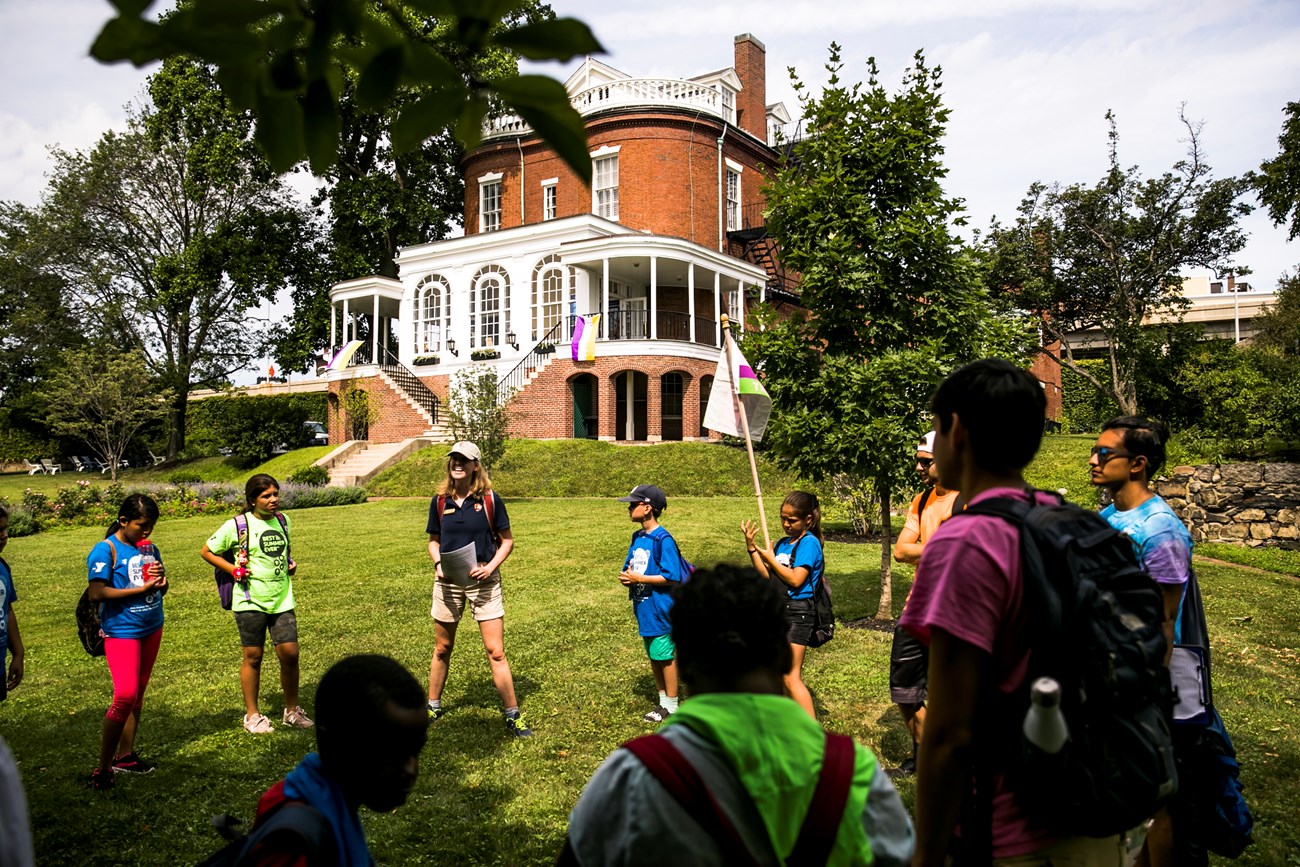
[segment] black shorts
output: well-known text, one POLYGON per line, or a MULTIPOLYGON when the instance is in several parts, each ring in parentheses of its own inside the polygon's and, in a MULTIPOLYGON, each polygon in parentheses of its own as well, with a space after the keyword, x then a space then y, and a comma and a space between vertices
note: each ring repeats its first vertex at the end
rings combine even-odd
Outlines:
POLYGON ((897 705, 921 705, 927 698, 928 648, 908 632, 900 627, 895 627, 891 649, 890 668, 890 699, 897 705))
POLYGON ((786 608, 786 616, 789 627, 788 636, 788 643, 807 647, 810 641, 813 628, 813 599, 787 599, 786 608))
POLYGON ((234 614, 241 641, 243 647, 263 647, 268 630, 274 645, 298 642, 295 611, 292 609, 278 614, 270 614, 259 611, 241 611, 234 614))

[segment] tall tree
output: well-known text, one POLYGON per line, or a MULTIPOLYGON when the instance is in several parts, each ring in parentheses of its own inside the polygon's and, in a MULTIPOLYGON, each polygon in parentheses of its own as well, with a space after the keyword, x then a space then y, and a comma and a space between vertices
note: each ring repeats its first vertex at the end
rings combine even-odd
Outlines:
MULTIPOLYGON (((397 277, 396 254, 402 246, 444 239, 464 218, 464 185, 458 164, 463 150, 451 122, 404 152, 394 147, 395 127, 409 106, 438 93, 429 84, 403 84, 381 105, 373 105, 363 88, 362 69, 344 64, 338 100, 340 131, 338 160, 322 173, 326 183, 315 196, 314 204, 325 208, 329 222, 329 273, 316 283, 295 288, 295 318, 277 334, 276 357, 284 369, 307 369, 328 343, 328 286, 336 281, 370 274, 397 277)), ((460 42, 455 16, 431 17, 399 5, 410 41, 451 59, 466 83, 503 80, 518 75, 518 53, 493 43, 472 56, 460 42)), ((526 0, 493 26, 497 32, 554 19, 550 6, 536 0, 526 0)), ((373 6, 367 14, 380 19, 389 12, 373 6)))
POLYGON ((1183 270, 1194 265, 1221 273, 1248 273, 1234 265, 1233 259, 1247 240, 1237 221, 1252 210, 1241 200, 1248 182, 1238 178, 1213 179, 1200 143, 1201 127, 1179 114, 1188 132, 1188 154, 1163 175, 1143 179, 1137 167, 1124 168, 1119 159, 1116 119, 1109 111, 1109 171, 1095 186, 1033 183, 1012 228, 995 226, 989 237, 993 284, 1011 290, 1020 306, 1040 316, 1046 343, 1060 341, 1060 356, 1048 355, 1109 397, 1128 415, 1139 411, 1137 364, 1159 334, 1142 327, 1150 316, 1179 314, 1187 303, 1181 292, 1183 270), (1076 362, 1077 334, 1087 329, 1098 329, 1107 341, 1107 375, 1101 378, 1076 362))
POLYGON ((980 262, 964 252, 949 227, 960 220, 961 202, 943 192, 942 140, 949 112, 942 104, 940 71, 929 67, 920 51, 895 95, 881 85, 875 60, 868 60, 865 84, 844 85, 839 45, 830 46, 829 81, 820 96, 811 96, 792 70, 809 137, 795 143, 792 156, 768 186, 769 230, 779 243, 784 267, 801 274, 800 299, 811 315, 780 322, 769 318, 745 337, 746 356, 760 366, 775 407, 766 442, 802 474, 816 480, 843 471, 872 482, 881 505, 883 533, 879 619, 892 619, 890 511, 894 499, 911 482, 916 439, 924 429, 928 396, 945 373, 957 364, 986 354, 1014 354, 1026 332, 1011 315, 998 314, 980 284, 980 262))
POLYGON ((160 390, 147 375, 143 356, 137 351, 120 351, 112 345, 95 349, 73 349, 62 354, 61 362, 45 386, 44 393, 52 426, 57 433, 85 441, 93 452, 109 467, 113 482, 117 480, 118 467, 131 442, 141 428, 166 416, 172 395, 166 389, 160 390))
POLYGON ((187 396, 193 384, 218 384, 265 352, 268 327, 248 314, 284 288, 318 273, 315 223, 271 170, 251 139, 251 117, 230 108, 207 68, 184 59, 171 59, 148 81, 150 103, 132 113, 126 133, 107 132, 89 153, 55 152, 56 164, 41 210, 47 236, 61 241, 47 268, 75 291, 82 325, 142 354, 161 387, 171 394, 167 455, 174 458, 184 446, 187 396))
POLYGON ((46 268, 51 256, 51 246, 39 214, 21 204, 0 202, 0 359, 0 427, 23 432, 41 441, 49 434, 44 402, 37 394, 41 382, 57 365, 60 352, 84 343, 83 328, 68 304, 69 290, 63 280, 46 268))
POLYGON ((1285 119, 1278 140, 1279 152, 1276 157, 1261 164, 1260 173, 1251 176, 1261 202, 1266 206, 1275 225, 1281 226, 1289 221, 1288 241, 1300 236, 1300 102, 1289 102, 1284 110, 1285 119))

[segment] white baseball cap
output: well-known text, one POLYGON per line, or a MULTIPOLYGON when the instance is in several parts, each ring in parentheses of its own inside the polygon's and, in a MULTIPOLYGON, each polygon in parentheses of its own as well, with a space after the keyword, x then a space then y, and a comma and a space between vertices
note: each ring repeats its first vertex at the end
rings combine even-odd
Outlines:
POLYGON ((933 456, 933 451, 936 433, 933 429, 924 435, 917 447, 917 452, 927 454, 933 456))

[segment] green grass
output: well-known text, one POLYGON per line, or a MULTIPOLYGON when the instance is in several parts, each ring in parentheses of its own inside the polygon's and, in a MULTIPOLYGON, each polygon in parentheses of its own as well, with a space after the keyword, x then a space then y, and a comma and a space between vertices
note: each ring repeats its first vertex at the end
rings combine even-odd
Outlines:
POLYGON ((1278 548, 1253 548, 1225 543, 1200 543, 1195 546, 1195 553, 1207 557, 1293 576, 1300 576, 1300 550, 1285 550, 1278 548))
MULTIPOLYGON (((362 814, 379 863, 550 864, 560 849, 568 811, 598 763, 620 743, 647 730, 639 719, 654 697, 651 677, 617 573, 632 528, 622 507, 607 498, 562 500, 507 500, 518 549, 506 566, 507 646, 523 706, 537 734, 525 743, 506 741, 486 662, 471 626, 462 634, 444 699, 450 712, 433 727, 412 800, 393 814, 362 814)), ((22 598, 16 607, 28 649, 27 680, 0 708, 0 730, 21 762, 40 864, 166 864, 195 862, 220 842, 206 824, 214 812, 250 816, 260 792, 282 777, 313 744, 309 733, 285 730, 259 738, 243 733, 237 671, 240 651, 230 613, 218 609, 210 571, 196 553, 215 525, 208 518, 161 523, 153 535, 168 563, 171 582, 162 650, 146 703, 139 746, 160 768, 148 777, 122 779, 114 792, 97 796, 81 785, 94 760, 110 683, 103 661, 85 657, 72 626, 72 610, 83 585, 84 555, 101 533, 82 528, 13 540, 6 550, 22 598)), ((359 506, 315 509, 294 515, 305 706, 327 666, 345 654, 366 651, 392 654, 424 680, 433 641, 428 611, 431 576, 423 533, 427 502, 393 499, 359 506)), ((1283 866, 1300 847, 1300 806, 1291 794, 1300 783, 1299 645, 1300 595, 1294 579, 1205 564, 1200 571, 1216 658, 1216 699, 1238 745, 1249 798, 1258 818, 1257 843, 1239 863, 1283 866)), ((841 628, 832 643, 810 653, 805 672, 827 727, 859 737, 892 766, 909 752, 909 738, 888 699, 888 632, 841 628)), ((745 559, 737 523, 754 512, 747 498, 676 498, 665 521, 697 564, 745 559)), ((879 547, 831 542, 826 559, 841 621, 869 617, 878 603, 879 547)), ((263 682, 263 711, 280 713, 277 667, 268 657, 263 682)), ((896 571, 895 610, 902 605, 910 569, 896 571)), ((904 800, 913 801, 912 782, 900 782, 904 800)))
MULTIPOLYGON (((506 497, 617 497, 626 495, 637 484, 645 483, 659 485, 671 499, 677 496, 743 496, 752 493, 751 473, 745 449, 715 444, 691 443, 667 443, 651 446, 624 446, 589 440, 515 440, 510 442, 505 457, 492 472, 493 487, 506 497)), ((437 447, 424 450, 378 475, 367 487, 374 496, 428 496, 445 474, 445 449, 437 447)), ((800 485, 797 476, 762 454, 757 460, 765 496, 779 498, 800 485)))
MULTIPOLYGON (((126 469, 119 471, 118 481, 128 488, 134 484, 165 483, 169 475, 177 471, 196 473, 206 482, 238 483, 257 473, 268 473, 282 481, 294 472, 307 466, 329 453, 333 449, 330 445, 297 449, 275 457, 259 466, 247 468, 236 458, 210 457, 169 462, 154 467, 126 469)), ((65 470, 56 475, 16 473, 0 474, 0 501, 19 502, 26 487, 51 494, 59 488, 73 485, 80 481, 86 481, 98 486, 107 486, 110 482, 109 474, 77 473, 65 470)))

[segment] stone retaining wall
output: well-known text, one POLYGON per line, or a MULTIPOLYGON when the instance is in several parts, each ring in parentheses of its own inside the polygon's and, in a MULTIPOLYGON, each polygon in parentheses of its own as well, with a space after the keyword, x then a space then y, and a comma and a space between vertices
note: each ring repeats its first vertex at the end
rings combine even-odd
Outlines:
POLYGON ((1230 542, 1254 547, 1271 546, 1300 551, 1300 464, 1231 464, 1227 465, 1180 466, 1173 469, 1171 478, 1156 480, 1155 489, 1189 527, 1195 542, 1230 542))

